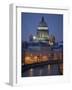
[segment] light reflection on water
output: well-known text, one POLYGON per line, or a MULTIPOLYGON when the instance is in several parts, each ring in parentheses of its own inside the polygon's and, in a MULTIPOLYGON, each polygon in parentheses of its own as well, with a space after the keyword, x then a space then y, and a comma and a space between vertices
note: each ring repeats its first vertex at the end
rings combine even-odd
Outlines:
POLYGON ((22 73, 22 76, 25 77, 40 76, 44 76, 53 75, 59 75, 59 68, 57 64, 53 65, 47 65, 39 67, 33 68, 30 69, 22 73))

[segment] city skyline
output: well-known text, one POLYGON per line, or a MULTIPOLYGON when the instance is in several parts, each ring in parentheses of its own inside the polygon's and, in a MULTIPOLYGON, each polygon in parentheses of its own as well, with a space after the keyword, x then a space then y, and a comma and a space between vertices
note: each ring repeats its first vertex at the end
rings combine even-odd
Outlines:
POLYGON ((22 27, 21 25, 22 31, 22 41, 28 41, 29 40, 29 36, 32 35, 34 36, 35 34, 36 36, 37 28, 41 20, 42 16, 43 16, 48 26, 49 30, 49 35, 51 35, 51 34, 55 36, 56 42, 63 41, 63 15, 57 14, 46 14, 32 13, 23 13, 22 11, 21 18, 21 23, 22 27))
POLYGON ((31 13, 23 13, 21 14, 21 18, 22 36, 21 34, 22 38, 22 67, 22 77, 27 77, 40 76, 59 75, 63 75, 63 43, 61 43, 63 40, 63 15, 57 14, 47 14, 31 13))

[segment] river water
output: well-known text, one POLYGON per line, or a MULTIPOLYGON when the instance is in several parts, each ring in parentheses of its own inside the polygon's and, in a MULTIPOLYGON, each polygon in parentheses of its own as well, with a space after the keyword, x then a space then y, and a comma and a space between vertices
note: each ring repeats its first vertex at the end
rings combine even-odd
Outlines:
POLYGON ((59 67, 58 64, 53 64, 55 65, 46 65, 34 68, 32 68, 24 72, 22 72, 22 77, 27 77, 40 76, 47 76, 56 75, 60 75, 59 71, 59 67))

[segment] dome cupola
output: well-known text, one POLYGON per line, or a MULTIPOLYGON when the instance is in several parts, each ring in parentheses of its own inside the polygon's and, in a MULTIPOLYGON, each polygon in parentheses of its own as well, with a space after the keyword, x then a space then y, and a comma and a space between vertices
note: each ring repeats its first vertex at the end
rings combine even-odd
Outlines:
POLYGON ((45 21, 43 15, 42 18, 39 24, 37 29, 40 30, 48 30, 48 27, 45 21))

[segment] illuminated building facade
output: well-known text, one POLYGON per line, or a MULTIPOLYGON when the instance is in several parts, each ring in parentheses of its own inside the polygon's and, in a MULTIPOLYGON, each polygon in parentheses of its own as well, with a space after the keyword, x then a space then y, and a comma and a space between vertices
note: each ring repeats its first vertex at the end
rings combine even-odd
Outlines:
POLYGON ((49 39, 49 34, 48 27, 44 19, 44 17, 42 17, 42 18, 37 29, 37 40, 42 41, 48 41, 49 39))
POLYGON ((43 16, 37 28, 37 31, 36 36, 33 36, 33 41, 37 42, 36 41, 42 42, 46 42, 50 45, 53 45, 55 43, 55 39, 54 35, 50 35, 49 37, 49 30, 48 26, 45 21, 44 18, 43 16))

